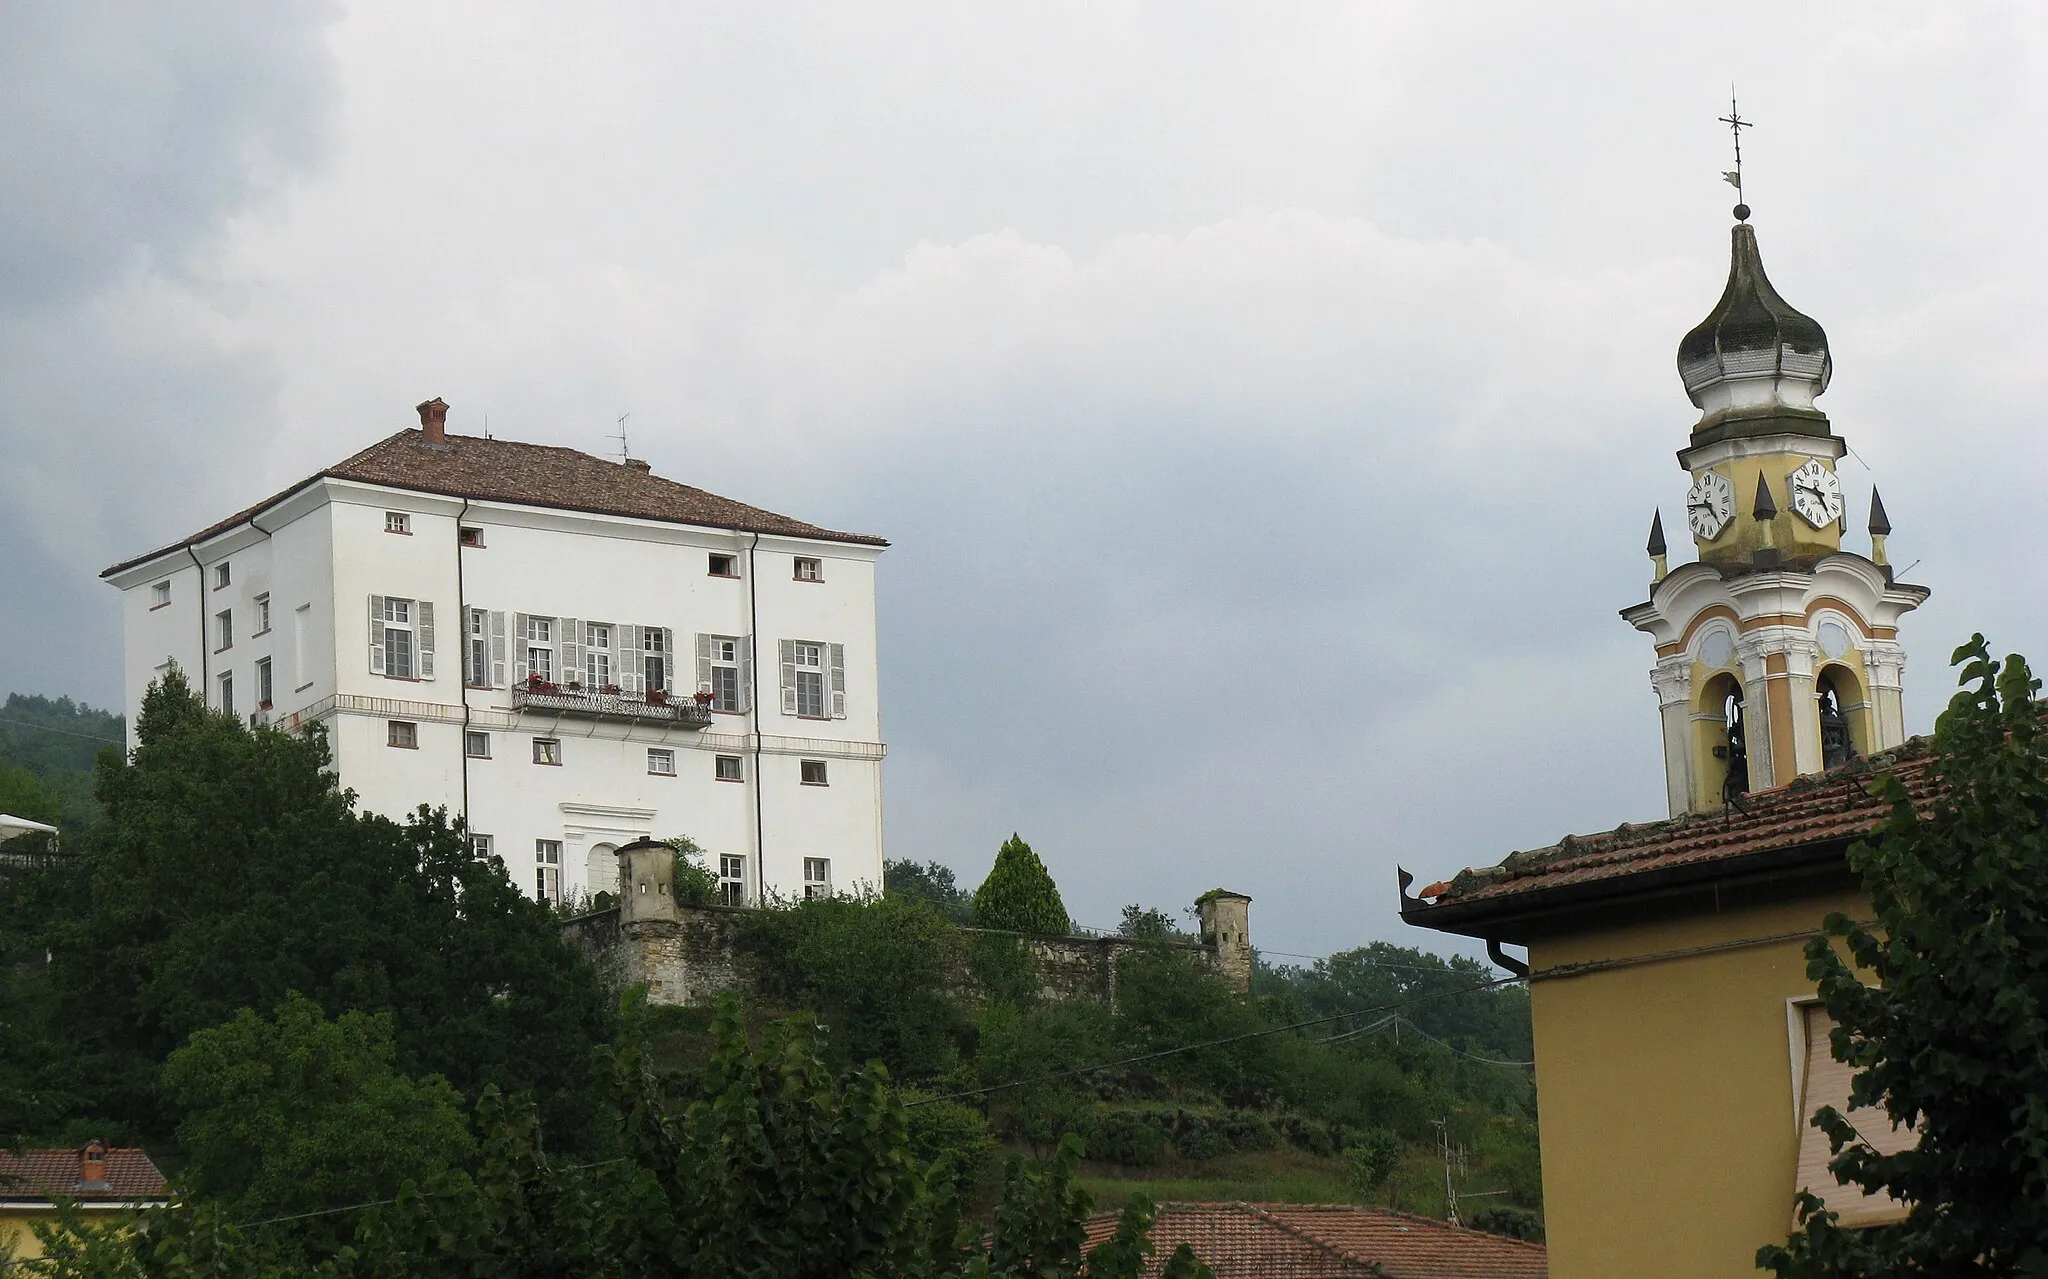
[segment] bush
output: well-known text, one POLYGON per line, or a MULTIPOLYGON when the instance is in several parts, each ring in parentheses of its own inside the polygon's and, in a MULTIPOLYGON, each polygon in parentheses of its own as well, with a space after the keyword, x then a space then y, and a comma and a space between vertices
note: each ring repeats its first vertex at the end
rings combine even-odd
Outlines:
POLYGON ((1504 1205, 1485 1209, 1474 1216, 1468 1224, 1474 1229, 1525 1241, 1542 1242, 1545 1237, 1544 1223, 1540 1215, 1530 1209, 1504 1205))
POLYGON ((1386 1128, 1369 1130, 1347 1147, 1345 1152, 1348 1165, 1347 1183, 1360 1196, 1370 1196, 1382 1187, 1401 1161, 1402 1144, 1398 1135, 1386 1128))
POLYGON ((991 872, 974 896, 973 920, 976 927, 1040 935, 1065 935, 1071 931, 1071 922, 1054 881, 1031 847, 1014 834, 1000 848, 991 872))
POLYGON ((1143 1114, 1127 1110, 1107 1110, 1095 1117, 1091 1133, 1086 1139, 1086 1153, 1090 1158, 1136 1167, 1148 1167, 1164 1161, 1168 1148, 1166 1134, 1143 1114))
POLYGON ((916 1092, 906 1092, 908 1128, 908 1144, 919 1163, 932 1170, 933 1179, 949 1183, 964 1196, 989 1166, 997 1145, 985 1116, 975 1108, 953 1101, 921 1099, 916 1092))

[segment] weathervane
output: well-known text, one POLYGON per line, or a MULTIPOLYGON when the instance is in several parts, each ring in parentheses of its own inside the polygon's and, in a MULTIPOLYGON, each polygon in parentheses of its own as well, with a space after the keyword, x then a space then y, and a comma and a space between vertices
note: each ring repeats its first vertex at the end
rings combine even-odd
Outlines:
POLYGON ((1733 211, 1738 221, 1746 221, 1750 214, 1750 209, 1743 201, 1742 161, 1740 144, 1742 127, 1754 127, 1752 122, 1741 118, 1737 109, 1735 92, 1731 84, 1731 109, 1729 117, 1720 117, 1720 122, 1729 124, 1733 135, 1735 166, 1734 170, 1723 172, 1723 179, 1735 187, 1738 193, 1738 202, 1733 211))

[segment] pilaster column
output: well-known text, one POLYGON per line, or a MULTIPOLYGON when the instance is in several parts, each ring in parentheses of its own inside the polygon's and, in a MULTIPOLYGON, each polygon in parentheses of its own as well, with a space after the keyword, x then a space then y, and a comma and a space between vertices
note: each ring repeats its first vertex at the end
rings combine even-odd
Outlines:
POLYGON ((1903 647, 1896 640, 1868 640, 1862 650, 1865 670, 1870 686, 1872 751, 1887 750, 1902 743, 1906 736, 1903 718, 1902 679, 1906 659, 1903 647))
POLYGON ((1744 689, 1743 722, 1749 781, 1751 790, 1768 789, 1778 784, 1773 758, 1773 727, 1767 647, 1755 633, 1747 633, 1738 637, 1734 650, 1741 669, 1744 689))
POLYGON ((1696 777, 1690 709, 1692 691, 1691 656, 1683 653, 1658 660, 1650 673, 1651 684, 1659 702, 1667 780, 1667 797, 1670 816, 1677 817, 1691 811, 1696 790, 1696 777))
MULTIPOLYGON (((1794 752, 1793 776, 1823 772, 1823 755, 1820 742, 1815 673, 1818 644, 1807 631, 1785 628, 1778 642, 1785 657, 1785 678, 1788 688, 1787 706, 1794 752)), ((1780 780, 1790 782, 1792 776, 1780 780)))

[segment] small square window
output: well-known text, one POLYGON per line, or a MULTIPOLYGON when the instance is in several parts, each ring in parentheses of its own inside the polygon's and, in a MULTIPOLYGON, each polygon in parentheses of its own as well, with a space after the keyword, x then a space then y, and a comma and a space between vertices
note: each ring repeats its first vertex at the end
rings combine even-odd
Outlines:
POLYGON ((463 526, 459 531, 459 540, 462 547, 479 548, 484 547, 484 530, 480 527, 463 526))
POLYGON ((738 564, 737 557, 731 554, 711 553, 709 557, 709 575, 723 577, 738 577, 738 564))
POLYGON ((417 726, 414 722, 398 721, 387 721, 387 745, 395 748, 417 749, 417 726))
POLYGON ((471 758, 486 759, 491 757, 490 733, 481 731, 465 731, 465 755, 471 758))
POLYGON ((171 601, 171 584, 168 580, 154 584, 151 589, 151 609, 167 606, 171 601))
POLYGON ((742 757, 729 755, 715 756, 715 778, 720 781, 739 782, 744 780, 742 757))
POLYGON ((410 535, 410 515, 402 512, 386 512, 385 519, 385 532, 402 535, 410 535))
POLYGON ((821 561, 814 557, 794 557, 794 578, 799 581, 816 582, 823 581, 821 561))
POLYGON ((831 886, 829 858, 803 858, 804 890, 805 900, 831 896, 831 886))
POLYGON ((223 589, 230 585, 232 580, 230 562, 224 561, 215 566, 214 575, 214 590, 223 589))
POLYGON ((532 742, 534 764, 557 766, 561 764, 561 742, 556 739, 537 738, 532 742))
POLYGON ((800 760, 800 774, 802 785, 823 786, 827 785, 827 763, 823 760, 807 760, 800 760))
POLYGON ((647 752, 647 767, 650 774, 660 776, 675 776, 675 754, 672 749, 658 748, 649 748, 647 752))
POLYGON ((255 597, 253 604, 255 615, 255 625, 251 635, 261 635, 269 632, 271 628, 270 611, 270 596, 266 593, 255 597))
POLYGON ((471 853, 480 860, 495 858, 493 837, 489 834, 473 833, 469 836, 471 853))

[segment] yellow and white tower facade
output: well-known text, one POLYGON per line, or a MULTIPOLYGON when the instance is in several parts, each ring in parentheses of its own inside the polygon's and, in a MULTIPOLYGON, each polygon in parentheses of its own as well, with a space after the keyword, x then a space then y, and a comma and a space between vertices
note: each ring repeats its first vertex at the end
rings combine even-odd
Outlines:
POLYGON ((1844 550, 1845 494, 1835 466, 1848 449, 1816 402, 1833 374, 1830 350, 1821 325, 1787 305, 1764 274, 1754 228, 1744 219, 1732 228, 1731 268, 1721 301, 1678 347, 1678 370, 1690 400, 1702 412, 1677 460, 1690 476, 1684 519, 1698 549, 1698 561, 1669 570, 1660 511, 1649 544, 1654 579, 1649 599, 1621 613, 1657 647, 1651 682, 1660 706, 1669 806, 1672 816, 1717 810, 1751 791, 1775 787, 1903 742, 1901 617, 1928 598, 1928 589, 1895 581, 1886 554, 1887 517, 1874 489, 1870 497, 1870 555, 1844 550))

